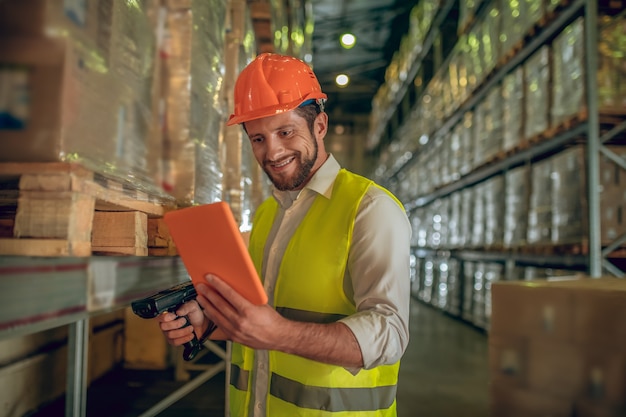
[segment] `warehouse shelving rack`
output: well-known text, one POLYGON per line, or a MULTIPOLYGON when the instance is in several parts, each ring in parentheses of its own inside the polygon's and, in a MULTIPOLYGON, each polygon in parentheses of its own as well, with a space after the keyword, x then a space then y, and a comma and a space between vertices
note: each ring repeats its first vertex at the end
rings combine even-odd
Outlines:
MULTIPOLYGON (((594 94, 586 94, 587 119, 547 140, 535 144, 501 160, 478 168, 457 180, 434 191, 404 203, 408 212, 425 206, 440 198, 485 180, 493 176, 560 150, 572 143, 583 140, 586 146, 588 215, 588 254, 584 256, 579 255, 553 256, 498 252, 486 252, 458 249, 444 252, 459 258, 509 263, 514 262, 532 265, 548 265, 570 268, 585 268, 591 277, 600 277, 604 270, 619 277, 624 277, 624 272, 607 258, 626 241, 626 233, 603 249, 600 238, 600 199, 599 158, 601 153, 626 170, 626 161, 603 145, 626 130, 626 121, 617 124, 609 131, 601 135, 598 97, 594 94)), ((512 58, 495 70, 472 94, 431 136, 431 143, 444 136, 458 123, 466 112, 474 109, 481 100, 510 73, 542 46, 546 44, 578 16, 585 16, 585 88, 588 93, 597 91, 598 2, 593 0, 574 0, 563 6, 553 20, 540 29, 512 58)), ((386 186, 398 181, 406 169, 416 162, 420 149, 410 149, 412 156, 386 176, 386 186)), ((415 251, 418 257, 442 252, 435 249, 419 248, 415 251)), ((486 0, 478 4, 477 13, 485 13, 490 2, 486 0)), ((406 89, 401 89, 397 102, 406 99, 406 89)), ((441 9, 445 12, 451 9, 448 3, 441 9)), ((438 29, 435 25, 432 29, 436 34, 438 29)), ((414 80, 410 79, 404 84, 408 85, 414 80)))
MULTIPOLYGON (((0 340, 36 333, 68 324, 68 362, 65 407, 65 416, 80 417, 86 415, 89 323, 91 317, 129 307, 132 300, 142 298, 190 279, 179 257, 121 257, 95 256, 83 258, 67 257, 44 258, 4 256, 0 258, 0 340)), ((210 365, 189 364, 189 369, 203 371, 144 413, 143 417, 154 416, 196 388, 204 382, 226 369, 227 354, 219 345, 210 343, 206 346, 222 360, 210 365)))

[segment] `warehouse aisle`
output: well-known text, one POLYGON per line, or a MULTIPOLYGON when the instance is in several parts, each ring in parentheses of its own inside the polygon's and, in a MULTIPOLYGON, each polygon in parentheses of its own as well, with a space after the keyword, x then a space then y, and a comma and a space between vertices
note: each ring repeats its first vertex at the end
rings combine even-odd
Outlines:
MULTIPOLYGON (((411 341, 401 365, 398 398, 398 417, 484 417, 488 415, 487 366, 487 338, 484 333, 413 299, 411 307, 411 341)), ((92 385, 88 393, 88 417, 130 417, 137 416, 162 399, 182 384, 172 381, 171 372, 141 371, 120 370, 109 374, 92 385)), ((159 417, 224 417, 224 374, 221 373, 201 386, 160 414, 159 417)), ((64 417, 62 401, 58 401, 30 417, 64 417)))
POLYGON ((401 363, 398 397, 398 417, 488 417, 488 366, 487 337, 485 333, 420 302, 413 300, 411 305, 410 344, 401 363))

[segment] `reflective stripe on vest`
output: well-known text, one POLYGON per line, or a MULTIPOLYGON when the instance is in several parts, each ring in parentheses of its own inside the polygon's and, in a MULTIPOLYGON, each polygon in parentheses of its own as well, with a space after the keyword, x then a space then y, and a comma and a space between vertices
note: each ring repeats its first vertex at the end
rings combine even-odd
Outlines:
POLYGON ((229 381, 232 386, 239 390, 244 391, 248 390, 250 372, 243 369, 237 365, 231 364, 230 369, 230 377, 229 381))
POLYGON ((271 377, 270 394, 285 401, 293 404, 301 408, 312 409, 319 409, 332 412, 377 410, 390 408, 394 404, 396 393, 396 385, 374 387, 376 388, 334 388, 309 386, 273 373, 271 377))
POLYGON ((334 314, 314 312, 294 309, 283 307, 279 307, 275 309, 284 317, 291 320, 303 322, 318 323, 332 323, 337 321, 348 316, 345 314, 334 314))

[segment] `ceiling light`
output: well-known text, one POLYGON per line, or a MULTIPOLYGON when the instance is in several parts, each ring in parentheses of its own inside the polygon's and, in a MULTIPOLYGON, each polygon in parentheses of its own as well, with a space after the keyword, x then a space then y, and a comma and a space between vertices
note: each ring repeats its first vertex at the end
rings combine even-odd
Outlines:
POLYGON ((349 84, 350 80, 348 75, 344 74, 340 74, 336 76, 335 81, 336 85, 343 88, 344 87, 345 87, 349 84))
POLYGON ((346 49, 350 49, 355 45, 356 41, 356 39, 354 35, 350 33, 345 33, 341 35, 340 39, 340 43, 342 47, 346 49))

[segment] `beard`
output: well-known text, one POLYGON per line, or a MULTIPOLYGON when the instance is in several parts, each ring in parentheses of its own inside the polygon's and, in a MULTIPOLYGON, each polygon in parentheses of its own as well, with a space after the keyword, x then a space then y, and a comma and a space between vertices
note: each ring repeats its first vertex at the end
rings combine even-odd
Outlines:
POLYGON ((313 155, 309 158, 302 158, 302 153, 297 153, 293 163, 297 164, 295 173, 289 177, 284 177, 280 175, 276 176, 273 176, 270 170, 266 168, 268 161, 263 165, 263 169, 268 177, 275 187, 277 189, 281 191, 290 191, 298 189, 307 179, 317 159, 318 151, 318 146, 316 142, 314 142, 314 150, 313 155))

